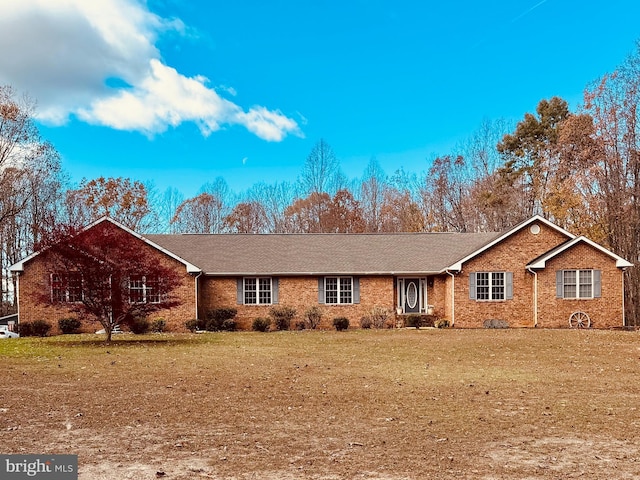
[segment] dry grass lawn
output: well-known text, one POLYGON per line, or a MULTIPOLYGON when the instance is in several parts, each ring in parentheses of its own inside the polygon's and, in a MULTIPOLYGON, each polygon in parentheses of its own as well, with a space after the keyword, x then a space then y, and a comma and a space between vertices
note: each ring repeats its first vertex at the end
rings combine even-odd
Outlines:
POLYGON ((451 330, 246 333, 179 335, 118 336, 113 344, 105 347, 97 336, 88 335, 0 341, 3 378, 0 388, 0 439, 4 453, 78 453, 81 479, 299 479, 418 479, 427 478, 510 479, 628 479, 640 477, 640 338, 638 332, 557 330, 451 330))

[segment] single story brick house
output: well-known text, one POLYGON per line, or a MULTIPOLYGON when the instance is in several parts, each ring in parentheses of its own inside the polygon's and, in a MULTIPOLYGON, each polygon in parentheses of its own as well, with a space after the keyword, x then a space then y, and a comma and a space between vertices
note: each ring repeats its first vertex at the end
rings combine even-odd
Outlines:
MULTIPOLYGON (((87 227, 92 228, 107 221, 111 228, 123 229, 143 243, 149 254, 174 266, 183 276, 182 286, 176 291, 182 300, 181 306, 153 315, 164 318, 171 330, 182 331, 186 320, 204 317, 209 310, 222 307, 236 307, 239 328, 250 329, 253 318, 266 316, 274 304, 294 307, 300 316, 311 306, 318 306, 324 313, 321 327, 330 328, 333 317, 349 317, 352 327, 376 307, 386 308, 399 320, 413 314, 429 314, 448 321, 453 327, 478 328, 491 319, 504 320, 512 327, 569 328, 571 317, 586 315, 594 328, 611 328, 624 326, 624 270, 634 265, 600 245, 582 236, 576 236, 540 216, 535 216, 504 232, 494 233, 304 234, 139 234, 106 217, 87 227)), ((36 252, 10 268, 18 278, 19 321, 46 319, 55 324, 57 318, 70 315, 64 304, 44 305, 34 301, 45 288, 70 302, 80 294, 81 284, 54 284, 55 272, 48 271, 45 263, 36 252)))

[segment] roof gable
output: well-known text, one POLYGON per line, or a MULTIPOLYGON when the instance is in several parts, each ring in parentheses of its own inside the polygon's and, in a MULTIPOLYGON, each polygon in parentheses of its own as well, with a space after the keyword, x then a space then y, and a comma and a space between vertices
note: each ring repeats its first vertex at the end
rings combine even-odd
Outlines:
MULTIPOLYGON (((104 222, 108 222, 135 237, 155 249, 178 261, 184 265, 189 273, 199 273, 201 270, 197 267, 174 253, 157 244, 120 223, 109 217, 104 216, 83 228, 82 232, 86 231, 104 222)), ((33 253, 10 267, 10 271, 15 272, 20 272, 24 271, 24 265, 43 252, 41 250, 33 253)))
POLYGON ((574 235, 562 228, 539 215, 536 215, 518 224, 501 234, 491 241, 487 243, 476 250, 465 256, 449 266, 446 270, 457 271, 461 271, 463 264, 484 252, 518 232, 531 225, 537 222, 543 224, 567 237, 569 239, 575 238, 575 235, 574 235))
POLYGON ((546 266, 546 262, 554 258, 564 252, 572 248, 578 244, 584 243, 603 253, 616 261, 616 268, 625 268, 632 267, 633 264, 593 241, 583 236, 579 236, 571 239, 546 253, 535 259, 527 265, 527 268, 536 269, 544 269, 546 266))

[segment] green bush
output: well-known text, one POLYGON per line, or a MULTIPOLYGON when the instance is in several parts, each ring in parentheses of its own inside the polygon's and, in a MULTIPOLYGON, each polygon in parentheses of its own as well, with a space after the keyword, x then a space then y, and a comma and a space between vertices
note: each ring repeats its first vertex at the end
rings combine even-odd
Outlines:
POLYGON ((291 323, 294 318, 296 314, 296 310, 294 308, 286 306, 273 306, 269 312, 270 316, 274 321, 276 330, 289 330, 291 326, 291 323))
POLYGON ((164 331, 166 327, 166 322, 164 319, 160 318, 153 321, 150 328, 153 333, 160 333, 164 331))
POLYGON ((32 322, 23 322, 18 325, 18 330, 21 336, 33 336, 46 337, 52 326, 47 322, 43 320, 35 320, 32 322))
POLYGON ((143 334, 148 333, 151 327, 149 320, 145 317, 134 317, 127 323, 132 333, 137 334, 143 334))
POLYGON ((270 329, 271 323, 271 319, 262 317, 257 317, 259 318, 255 318, 252 324, 252 329, 253 331, 264 332, 268 332, 270 329))
POLYGON ((322 319, 323 311, 317 306, 312 306, 305 312, 304 317, 304 321, 306 328, 313 329, 317 329, 322 319))
POLYGON ((58 326, 62 334, 73 334, 77 333, 81 326, 81 322, 76 318, 70 317, 72 318, 63 318, 58 320, 58 326))
POLYGON ((350 325, 349 319, 345 317, 338 317, 333 319, 333 324, 337 331, 341 331, 346 330, 349 328, 349 323, 350 325))
POLYGON ((203 329, 210 331, 234 331, 236 328, 236 323, 234 319, 237 314, 237 309, 233 308, 216 308, 207 312, 205 325, 203 329))

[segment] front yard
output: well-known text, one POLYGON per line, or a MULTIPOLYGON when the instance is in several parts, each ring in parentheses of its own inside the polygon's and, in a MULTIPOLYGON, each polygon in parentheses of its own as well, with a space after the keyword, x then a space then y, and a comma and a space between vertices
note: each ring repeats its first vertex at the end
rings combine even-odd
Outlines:
POLYGON ((0 341, 0 357, 4 373, 0 391, 0 437, 4 453, 78 453, 81 479, 187 479, 210 478, 334 479, 351 478, 390 479, 451 478, 490 479, 555 478, 637 478, 640 474, 640 339, 637 332, 578 330, 370 330, 302 332, 121 335, 108 347, 94 334, 8 340, 0 341))

